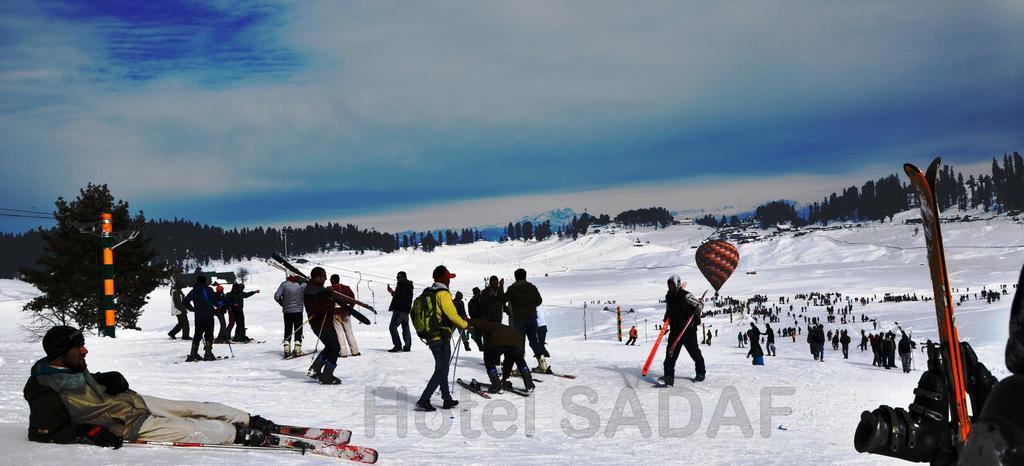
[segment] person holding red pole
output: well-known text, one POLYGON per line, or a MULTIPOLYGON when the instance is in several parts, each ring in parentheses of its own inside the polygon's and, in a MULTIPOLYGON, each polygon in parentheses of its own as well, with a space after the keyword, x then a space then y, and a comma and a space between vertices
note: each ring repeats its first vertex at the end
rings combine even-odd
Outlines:
MULTIPOLYGON (((696 375, 693 381, 698 382, 705 380, 705 363, 698 345, 697 335, 703 303, 696 297, 685 289, 686 285, 677 274, 668 279, 668 291, 665 298, 666 306, 665 319, 669 326, 668 342, 675 342, 681 339, 681 344, 687 351, 694 362, 696 375)), ((675 364, 680 352, 672 343, 666 346, 666 357, 664 361, 664 376, 658 380, 668 387, 674 385, 675 364)))

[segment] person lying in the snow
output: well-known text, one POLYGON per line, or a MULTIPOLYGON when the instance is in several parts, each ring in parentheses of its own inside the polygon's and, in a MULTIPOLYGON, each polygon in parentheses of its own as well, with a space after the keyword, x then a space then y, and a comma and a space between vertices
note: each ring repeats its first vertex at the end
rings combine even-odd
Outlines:
POLYGON ((105 447, 119 448, 123 442, 152 441, 228 444, 237 443, 253 446, 266 445, 270 436, 265 434, 274 427, 272 422, 255 415, 217 403, 169 400, 136 393, 119 372, 91 373, 87 370, 85 341, 82 332, 69 326, 55 326, 46 333, 42 343, 47 356, 35 363, 24 389, 24 396, 30 406, 28 437, 31 441, 51 443, 88 443, 105 447))

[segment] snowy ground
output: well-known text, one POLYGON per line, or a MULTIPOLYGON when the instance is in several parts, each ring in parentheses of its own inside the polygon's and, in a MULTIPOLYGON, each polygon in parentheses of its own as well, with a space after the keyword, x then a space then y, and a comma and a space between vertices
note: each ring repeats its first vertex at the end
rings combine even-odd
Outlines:
MULTIPOLYGON (((750 320, 704 319, 719 335, 712 346, 701 346, 708 366, 708 380, 700 385, 681 380, 674 389, 655 389, 639 372, 656 334, 666 277, 678 272, 697 295, 709 286, 694 266, 693 249, 713 230, 697 226, 676 226, 665 230, 592 234, 576 241, 466 245, 440 248, 435 253, 401 252, 388 255, 339 253, 307 257, 306 270, 319 262, 383 311, 373 325, 356 327, 363 356, 340 360, 341 386, 321 387, 303 376, 310 360, 280 360, 281 314, 270 296, 284 275, 261 262, 223 265, 218 270, 251 269, 249 289, 263 290, 245 304, 250 336, 267 343, 233 346, 234 358, 211 363, 183 364, 188 344, 165 337, 171 325, 168 289, 157 289, 140 324, 144 331, 119 331, 117 339, 88 338, 90 370, 121 370, 136 391, 161 397, 218 401, 285 423, 344 427, 353 430, 353 443, 378 448, 382 463, 498 463, 509 464, 670 462, 675 463, 885 463, 885 457, 856 454, 851 441, 861 411, 882 405, 907 406, 924 362, 920 352, 911 375, 871 367, 870 353, 853 349, 849 361, 826 345, 826 363, 813 362, 804 339, 778 339, 778 356, 755 368, 736 345, 735 336, 750 320), (578 375, 576 381, 544 376, 534 397, 526 399, 508 393, 488 402, 456 386, 460 410, 418 413, 411 409, 431 371, 432 360, 423 343, 415 342, 413 353, 389 354, 386 282, 404 269, 419 287, 428 284, 429 270, 442 262, 458 275, 452 286, 468 295, 487 275, 496 274, 511 282, 514 268, 525 267, 544 296, 554 370, 578 375), (600 310, 608 304, 589 305, 585 341, 583 301, 610 301, 637 313, 624 315, 624 329, 635 322, 640 330, 640 345, 628 348, 615 340, 615 313, 600 310), (650 245, 634 247, 636 238, 650 245)), ((883 292, 931 294, 922 235, 911 226, 885 224, 778 238, 741 245, 740 268, 721 292, 739 298, 766 293, 771 300, 813 290, 869 297, 883 292)), ((0 281, 0 438, 10 464, 58 464, 74 458, 77 464, 327 464, 329 459, 259 453, 130 448, 114 451, 88 447, 32 444, 25 439, 28 410, 21 391, 31 364, 43 354, 40 345, 19 335, 20 307, 36 292, 17 281, 0 281)), ((1022 225, 1000 221, 944 224, 953 287, 977 289, 1015 283, 1024 257, 1022 225)), ((1008 375, 1002 358, 1011 295, 994 304, 972 299, 958 309, 960 335, 973 343, 982 361, 1000 378, 1008 375)), ((929 302, 858 304, 854 313, 880 318, 880 328, 890 329, 897 320, 919 340, 935 336, 934 306, 929 302)), ((461 352, 456 376, 484 378, 480 352, 461 352)), ((692 363, 684 353, 676 367, 679 377, 692 375, 692 363)), ((658 354, 651 375, 660 376, 662 354, 658 354)), ((230 355, 227 345, 216 345, 217 355, 230 355)), ((807 315, 825 316, 824 308, 814 308, 807 315)), ((859 335, 859 325, 848 325, 851 335, 859 335)), ((315 342, 307 330, 306 347, 315 342)))

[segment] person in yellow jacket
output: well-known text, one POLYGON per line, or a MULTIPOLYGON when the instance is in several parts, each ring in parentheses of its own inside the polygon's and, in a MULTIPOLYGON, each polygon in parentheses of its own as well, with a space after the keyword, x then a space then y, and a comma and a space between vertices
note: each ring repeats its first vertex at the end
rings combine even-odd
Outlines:
POLYGON ((440 334, 433 337, 427 341, 435 362, 434 371, 416 405, 420 409, 426 411, 433 411, 437 410, 430 404, 430 399, 439 387, 443 401, 442 409, 451 409, 458 405, 458 401, 452 399, 447 380, 451 356, 450 339, 455 327, 466 329, 469 325, 457 312, 451 293, 448 288, 451 279, 457 276, 449 272, 445 266, 441 265, 435 268, 433 272, 433 279, 435 283, 429 289, 435 293, 435 300, 442 313, 441 318, 442 324, 440 334))

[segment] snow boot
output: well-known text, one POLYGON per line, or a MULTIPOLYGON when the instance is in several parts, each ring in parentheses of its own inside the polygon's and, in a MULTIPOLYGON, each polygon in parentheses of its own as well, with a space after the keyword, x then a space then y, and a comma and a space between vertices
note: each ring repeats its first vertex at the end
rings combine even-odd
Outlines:
POLYGON ((340 379, 339 379, 333 375, 335 368, 335 366, 325 365, 325 370, 319 375, 318 382, 322 385, 340 385, 341 383, 340 379))
POLYGON ((318 380, 320 378, 321 372, 325 364, 325 362, 318 356, 310 367, 307 372, 307 377, 318 380))
POLYGON ((386 352, 392 353, 395 353, 402 352, 402 348, 396 346, 386 352))
POLYGON ((668 387, 673 387, 674 385, 674 377, 668 376, 658 377, 658 382, 668 387))
POLYGON ((258 415, 250 415, 248 427, 261 431, 265 433, 271 433, 275 431, 277 427, 275 423, 258 415))
POLYGON ((200 339, 197 335, 197 338, 193 340, 191 346, 191 350, 187 360, 189 362, 199 361, 201 359, 198 353, 199 346, 200 342, 200 339))
POLYGON ((490 385, 487 392, 491 394, 498 394, 503 393, 503 382, 499 378, 496 370, 488 373, 490 385))
POLYGON ((436 411, 436 408, 432 406, 428 399, 427 401, 423 400, 416 401, 416 406, 421 410, 427 412, 432 412, 436 411))
POLYGON ((532 378, 532 374, 526 372, 523 376, 524 383, 526 391, 530 393, 534 392, 536 387, 534 382, 532 378))
POLYGON ((276 441, 276 438, 267 434, 261 430, 246 426, 240 423, 236 423, 236 437, 234 443, 248 446, 263 447, 272 445, 271 441, 276 441))
POLYGON ((216 360, 216 356, 212 353, 212 344, 208 343, 204 346, 204 353, 203 360, 206 361, 211 361, 216 360))
POLYGON ((302 356, 303 352, 302 353, 301 342, 296 342, 292 351, 292 355, 293 357, 297 357, 302 356))
POLYGON ((705 380, 705 374, 701 373, 702 374, 698 374, 694 377, 693 382, 701 382, 705 380))
POLYGON ((287 358, 288 357, 290 356, 291 352, 291 347, 290 342, 286 340, 286 341, 283 342, 283 357, 287 358))
POLYGON ((447 399, 449 400, 444 400, 442 405, 442 409, 451 409, 456 407, 459 403, 459 401, 452 399, 447 399))
POLYGON ((534 369, 534 372, 541 373, 548 373, 550 370, 550 368, 546 362, 545 358, 543 356, 539 356, 536 358, 538 362, 538 367, 534 369))
POLYGON ((167 335, 170 337, 171 340, 175 340, 176 339, 175 335, 169 332, 168 333, 167 335))

